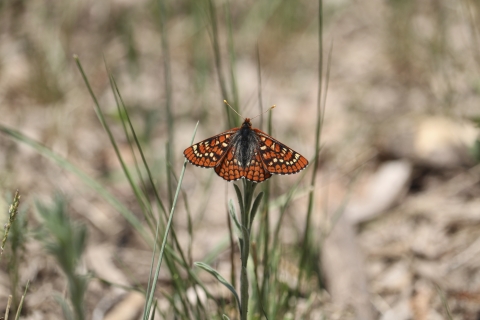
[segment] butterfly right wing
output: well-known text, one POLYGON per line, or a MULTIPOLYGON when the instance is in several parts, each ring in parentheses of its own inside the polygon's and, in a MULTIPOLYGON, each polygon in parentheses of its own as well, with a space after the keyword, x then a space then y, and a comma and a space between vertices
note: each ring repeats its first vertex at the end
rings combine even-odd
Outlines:
POLYGON ((240 128, 235 128, 222 133, 204 140, 193 145, 184 150, 184 155, 187 160, 192 164, 201 167, 207 168, 216 167, 220 163, 227 153, 230 147, 230 142, 231 136, 240 128))
POLYGON ((265 169, 269 172, 275 174, 294 174, 304 169, 308 166, 308 160, 300 154, 284 144, 275 139, 259 129, 253 129, 259 138, 259 142, 258 151, 261 155, 261 159, 265 165, 265 169))

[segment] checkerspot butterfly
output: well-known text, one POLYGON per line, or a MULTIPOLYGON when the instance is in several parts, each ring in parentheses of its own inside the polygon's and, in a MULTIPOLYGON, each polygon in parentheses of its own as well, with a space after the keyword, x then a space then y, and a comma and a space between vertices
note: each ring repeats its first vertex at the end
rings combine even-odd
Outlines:
POLYGON ((262 131, 258 129, 252 128, 251 119, 246 118, 241 127, 234 128, 197 143, 185 149, 184 155, 188 161, 194 165, 205 168, 213 168, 219 176, 228 181, 233 181, 242 178, 255 182, 261 182, 267 180, 274 174, 294 174, 306 168, 308 164, 307 159, 292 149, 288 147, 262 131))

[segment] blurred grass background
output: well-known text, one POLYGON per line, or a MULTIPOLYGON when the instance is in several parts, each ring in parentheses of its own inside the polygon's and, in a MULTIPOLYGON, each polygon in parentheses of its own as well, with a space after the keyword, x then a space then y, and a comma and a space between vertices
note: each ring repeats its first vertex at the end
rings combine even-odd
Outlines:
MULTIPOLYGON (((310 159, 316 155, 314 150, 318 83, 318 3, 313 1, 130 1, 126 0, 82 1, 2 0, 0 6, 0 125, 16 130, 43 145, 77 167, 111 193, 141 224, 148 236, 140 235, 96 189, 89 188, 82 178, 6 133, 0 135, 0 189, 5 194, 20 188, 26 219, 22 221, 28 241, 11 252, 18 275, 6 266, 8 259, 2 258, 1 302, 31 281, 23 312, 26 319, 62 319, 61 307, 51 296, 51 292, 66 292, 66 279, 33 233, 42 223, 34 202, 49 203, 58 191, 65 195, 68 215, 87 224, 89 235, 79 270, 89 271, 106 281, 91 280, 84 300, 87 318, 98 319, 113 313, 119 296, 132 311, 139 308, 133 288, 147 288, 151 246, 143 240, 152 236, 155 217, 164 216, 160 205, 151 207, 149 218, 129 185, 108 138, 96 116, 91 98, 72 57, 77 53, 128 168, 132 170, 137 160, 130 153, 131 144, 122 132, 125 114, 117 109, 104 59, 116 80, 161 197, 168 213, 183 160, 182 152, 189 144, 196 121, 200 121, 196 141, 217 134, 242 120, 228 114, 222 101, 227 98, 244 117, 253 117, 272 104, 279 106, 272 112, 272 135, 310 159), (123 291, 109 282, 129 288, 123 291)), ((429 148, 447 142, 418 137, 425 119, 447 119, 449 123, 461 123, 463 130, 446 133, 473 150, 477 132, 470 120, 478 120, 480 50, 478 46, 480 5, 474 0, 451 1, 375 0, 364 1, 323 1, 324 57, 332 43, 329 85, 313 217, 313 241, 317 247, 309 257, 312 264, 306 278, 307 287, 296 292, 299 254, 305 229, 308 185, 313 168, 307 170, 308 179, 300 183, 287 207, 282 207, 299 176, 272 177, 270 188, 270 225, 273 231, 282 211, 286 211, 279 237, 278 271, 269 312, 281 318, 348 318, 355 314, 349 306, 333 304, 329 297, 328 281, 319 269, 319 249, 331 225, 331 213, 342 208, 350 192, 352 180, 362 186, 359 167, 367 177, 386 160, 407 159, 415 168, 408 191, 423 191, 440 182, 423 179, 432 171, 443 177, 474 165, 476 160, 458 150, 439 156, 429 148)), ((226 279, 230 279, 227 201, 235 193, 211 171, 188 167, 182 188, 183 192, 173 225, 178 239, 171 252, 182 249, 185 261, 172 253, 160 275, 159 304, 165 318, 219 317, 235 308, 233 298, 206 275, 200 282, 209 284, 206 292, 208 304, 201 299, 195 278, 188 276, 184 262, 202 261, 212 263, 226 279)), ((391 307, 396 300, 372 287, 368 290, 391 307)), ((460 306, 453 313, 461 319, 477 311, 460 306)), ((153 188, 145 183, 145 202, 155 202, 153 188)), ((253 127, 267 129, 267 122, 256 118, 253 127)), ((143 167, 135 182, 140 185, 147 177, 143 167)), ((374 315, 379 318, 387 312, 376 304, 374 315)), ((5 213, 12 199, 2 200, 5 213)), ((259 305, 251 313, 259 317, 259 305)), ((432 125, 442 130, 443 122, 432 125)), ((265 226, 258 224, 259 235, 265 226)), ((258 235, 260 253, 263 245, 258 235)))

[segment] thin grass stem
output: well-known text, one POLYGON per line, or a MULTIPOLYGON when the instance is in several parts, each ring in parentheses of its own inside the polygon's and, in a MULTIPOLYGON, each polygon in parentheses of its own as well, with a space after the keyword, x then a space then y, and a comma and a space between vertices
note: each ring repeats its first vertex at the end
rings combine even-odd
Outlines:
MULTIPOLYGON (((212 32, 211 35, 213 50, 214 54, 214 58, 217 74, 218 79, 223 99, 228 101, 230 97, 228 93, 226 83, 223 74, 222 62, 219 41, 218 27, 217 20, 217 15, 215 6, 212 0, 207 0, 209 8, 210 19, 212 32)), ((227 105, 225 105, 225 109, 228 122, 230 128, 235 127, 238 122, 238 118, 235 116, 227 105)))
POLYGON ((310 246, 311 224, 311 215, 312 217, 314 199, 317 174, 320 148, 321 134, 321 130, 323 126, 322 97, 323 60, 323 0, 318 0, 318 39, 319 43, 318 82, 317 109, 315 139, 315 156, 313 160, 313 166, 312 175, 310 183, 311 188, 309 193, 307 215, 305 222, 303 245, 299 262, 299 272, 296 291, 298 293, 301 283, 306 256, 311 250, 310 246))
MULTIPOLYGON (((172 80, 170 56, 170 51, 169 47, 168 34, 166 30, 167 13, 164 1, 162 0, 158 0, 159 12, 159 18, 161 37, 161 44, 163 56, 164 75, 165 93, 165 108, 166 114, 167 138, 167 143, 166 162, 170 164, 174 162, 173 154, 171 144, 174 140, 174 119, 172 109, 172 80)), ((170 171, 166 170, 167 177, 169 200, 172 204, 173 190, 173 183, 170 175, 170 171)))
POLYGON ((26 296, 26 294, 28 290, 30 280, 28 280, 25 289, 20 301, 15 318, 15 320, 17 320, 21 317, 20 316, 23 306, 24 300, 26 296))
MULTIPOLYGON (((226 20, 228 28, 228 45, 229 53, 230 81, 234 104, 238 110, 240 104, 238 90, 235 74, 236 59, 233 33, 232 20, 230 8, 230 2, 231 1, 227 0, 225 4, 225 10, 226 20)), ((235 117, 236 121, 234 126, 236 127, 240 125, 240 119, 237 117, 235 117)))
POLYGON ((9 295, 8 298, 7 305, 6 307, 4 319, 7 320, 8 320, 10 311, 10 309, 12 301, 12 295, 9 295))
MULTIPOLYGON (((270 259, 269 254, 270 250, 275 248, 269 246, 270 240, 270 204, 271 182, 270 180, 267 180, 264 185, 264 190, 263 190, 265 199, 262 217, 263 233, 263 272, 261 290, 260 295, 263 306, 262 308, 269 311, 269 299, 265 298, 268 296, 268 283, 270 276, 270 259)), ((272 112, 269 112, 268 119, 267 133, 271 136, 272 130, 272 112)), ((259 76, 260 78, 260 71, 259 76)))
POLYGON ((18 212, 18 207, 20 203, 20 195, 18 190, 16 190, 11 204, 8 211, 8 219, 9 219, 4 228, 4 237, 3 237, 0 249, 0 260, 3 255, 3 253, 8 236, 10 229, 12 225, 16 219, 18 212))
MULTIPOLYGON (((148 319, 147 315, 152 308, 152 304, 156 286, 162 262, 166 244, 169 233, 172 223, 178 197, 181 187, 185 170, 187 164, 187 160, 185 159, 175 194, 172 205, 166 228, 162 242, 154 278, 152 284, 151 290, 149 293, 148 298, 145 305, 143 318, 146 320, 148 319)), ((197 122, 191 142, 192 144, 198 126, 197 122)), ((157 230, 159 224, 157 222, 157 230)))

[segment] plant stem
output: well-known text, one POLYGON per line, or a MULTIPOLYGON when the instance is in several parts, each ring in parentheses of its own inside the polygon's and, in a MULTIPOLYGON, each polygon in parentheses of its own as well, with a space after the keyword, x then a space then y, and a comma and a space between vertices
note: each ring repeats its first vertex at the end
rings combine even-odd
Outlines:
POLYGON ((236 186, 237 195, 240 207, 242 226, 242 239, 240 240, 241 248, 241 273, 240 277, 241 287, 241 320, 246 320, 248 315, 249 283, 247 272, 247 265, 250 249, 251 218, 253 219, 255 212, 251 212, 252 206, 253 194, 257 184, 253 182, 243 179, 243 197, 236 186))

